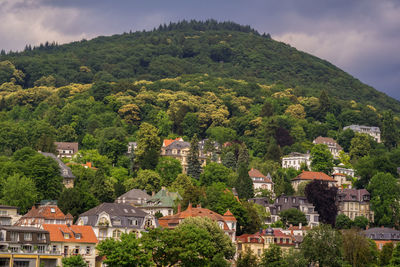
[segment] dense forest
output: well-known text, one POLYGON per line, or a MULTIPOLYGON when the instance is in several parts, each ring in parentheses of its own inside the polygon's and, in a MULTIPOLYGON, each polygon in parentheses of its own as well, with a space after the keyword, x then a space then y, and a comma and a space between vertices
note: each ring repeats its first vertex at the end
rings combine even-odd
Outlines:
POLYGON ((261 35, 250 28, 232 23, 202 22, 191 21, 161 26, 153 31, 129 33, 63 45, 47 44, 32 48, 28 46, 22 53, 2 53, 0 59, 0 203, 19 206, 23 212, 40 199, 58 199, 60 207, 76 216, 102 202, 109 202, 133 187, 154 191, 164 186, 183 194, 183 207, 190 202, 223 213, 229 208, 238 219, 238 233, 258 231, 265 213, 256 206, 244 201, 239 203, 227 188, 236 187, 240 198, 246 199, 254 195, 247 172, 251 166, 271 175, 275 185, 275 196, 294 193, 289 181, 299 173, 292 169, 282 169, 280 163, 281 157, 291 152, 304 152, 316 150, 312 142, 318 136, 332 137, 348 152, 332 163, 355 168, 360 179, 353 183, 359 188, 369 188, 373 197, 382 196, 373 203, 377 224, 398 225, 400 208, 390 209, 400 198, 400 190, 386 190, 382 184, 369 182, 383 176, 389 182, 398 177, 397 168, 400 164, 400 149, 397 150, 400 103, 364 84, 327 62, 275 41, 268 35, 261 35), (222 164, 215 163, 211 157, 202 174, 182 175, 180 161, 158 157, 162 139, 179 137, 194 143, 201 138, 231 145, 214 152, 222 159, 222 164), (63 189, 54 162, 35 151, 54 152, 54 141, 79 142, 80 153, 72 160, 76 163, 92 162, 98 170, 86 169, 77 164, 71 166, 76 178, 74 189, 63 189), (381 127, 383 143, 378 144, 373 139, 341 128, 352 123, 381 127), (128 141, 136 141, 139 145, 134 155, 126 156, 128 141))

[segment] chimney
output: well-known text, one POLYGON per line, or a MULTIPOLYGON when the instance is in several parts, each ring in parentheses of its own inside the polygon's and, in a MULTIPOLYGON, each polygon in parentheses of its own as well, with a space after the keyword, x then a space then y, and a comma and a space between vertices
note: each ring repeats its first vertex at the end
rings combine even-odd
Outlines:
POLYGON ((302 223, 299 223, 299 229, 303 228, 302 227, 302 223))
POLYGON ((152 191, 152 196, 156 195, 155 194, 155 191, 152 191))
POLYGON ((366 228, 367 231, 369 229, 369 225, 367 225, 366 228))
POLYGON ((88 162, 85 164, 89 167, 87 168, 92 168, 92 163, 91 162, 88 162))
POLYGON ((179 203, 177 207, 177 213, 180 213, 181 211, 181 204, 179 203))
POLYGON ((200 202, 197 206, 197 208, 201 208, 201 204, 200 202))
POLYGON ((188 211, 190 209, 191 211, 192 207, 192 204, 190 202, 188 205, 188 209, 187 207, 188 211))
POLYGON ((381 227, 382 228, 384 228, 383 224, 381 227))

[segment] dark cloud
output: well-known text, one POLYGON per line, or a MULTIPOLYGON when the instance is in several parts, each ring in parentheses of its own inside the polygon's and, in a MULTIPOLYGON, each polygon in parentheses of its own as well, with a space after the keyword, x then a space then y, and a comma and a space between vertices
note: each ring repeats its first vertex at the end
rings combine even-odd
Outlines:
POLYGON ((195 19, 202 20, 213 18, 221 21, 230 20, 242 24, 250 25, 260 32, 271 33, 273 38, 290 44, 299 49, 325 59, 346 71, 362 81, 400 100, 400 89, 398 85, 400 81, 400 55, 397 51, 400 46, 400 2, 395 0, 355 0, 351 1, 345 0, 284 0, 280 1, 252 0, 248 1, 236 0, 213 1, 209 0, 197 1, 180 0, 172 1, 158 0, 146 1, 120 0, 116 1, 102 0, 1 0, 0 5, 0 48, 16 50, 21 49, 27 44, 37 44, 47 41, 57 41, 61 43, 102 35, 108 35, 135 30, 151 29, 161 24, 184 19, 195 19))

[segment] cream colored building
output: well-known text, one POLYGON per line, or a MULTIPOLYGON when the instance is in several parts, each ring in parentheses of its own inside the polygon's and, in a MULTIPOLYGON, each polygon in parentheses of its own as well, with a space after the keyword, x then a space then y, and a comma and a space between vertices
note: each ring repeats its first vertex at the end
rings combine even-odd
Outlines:
POLYGON ((302 165, 306 165, 310 170, 310 167, 311 163, 310 154, 304 154, 296 152, 293 152, 288 155, 283 157, 282 160, 282 168, 293 168, 299 171, 302 166, 302 165))
POLYGON ((347 216, 353 220, 358 216, 363 216, 371 222, 375 221, 374 220, 374 214, 370 207, 370 193, 365 189, 339 189, 337 198, 338 204, 338 214, 343 214, 347 216))
POLYGON ((6 226, 13 225, 20 219, 21 215, 18 214, 18 208, 13 206, 0 205, 0 227, 1 225, 6 226))
POLYGON ((356 132, 363 134, 367 134, 374 138, 374 140, 378 143, 382 142, 381 141, 381 132, 379 127, 374 127, 359 125, 351 125, 343 128, 343 130, 350 129, 356 132))

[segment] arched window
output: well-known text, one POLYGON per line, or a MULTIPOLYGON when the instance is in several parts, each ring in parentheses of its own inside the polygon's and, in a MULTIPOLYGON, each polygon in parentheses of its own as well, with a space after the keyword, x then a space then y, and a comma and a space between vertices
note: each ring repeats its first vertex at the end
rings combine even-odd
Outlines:
POLYGON ((120 238, 122 232, 119 230, 114 230, 112 234, 113 234, 113 238, 120 238))
POLYGON ((139 231, 135 230, 132 230, 130 233, 135 235, 136 238, 139 238, 139 231))

